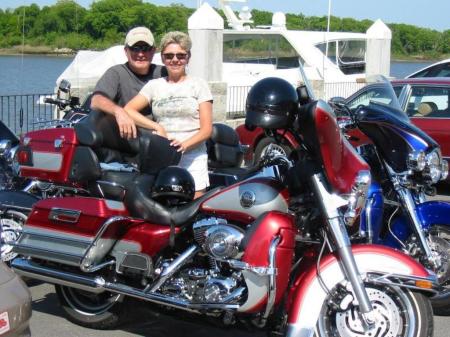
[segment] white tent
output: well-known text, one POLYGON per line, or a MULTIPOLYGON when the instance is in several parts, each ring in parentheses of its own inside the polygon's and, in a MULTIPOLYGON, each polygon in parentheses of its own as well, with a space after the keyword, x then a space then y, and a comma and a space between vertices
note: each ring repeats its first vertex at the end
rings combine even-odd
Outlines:
MULTIPOLYGON (((82 50, 77 53, 74 59, 58 78, 55 85, 58 86, 61 80, 65 79, 70 81, 73 89, 78 89, 84 92, 87 88, 88 92, 93 90, 97 81, 107 69, 116 64, 125 63, 127 59, 125 54, 123 45, 118 45, 109 48, 103 51, 96 51, 82 50)), ((153 63, 162 64, 159 53, 153 58, 153 63)))

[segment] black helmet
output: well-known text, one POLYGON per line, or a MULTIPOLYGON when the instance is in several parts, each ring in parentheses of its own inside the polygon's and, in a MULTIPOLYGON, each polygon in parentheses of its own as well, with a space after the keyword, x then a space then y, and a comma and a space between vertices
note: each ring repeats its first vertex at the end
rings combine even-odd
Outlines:
POLYGON ((298 106, 298 96, 294 87, 288 82, 280 78, 270 77, 261 80, 254 84, 248 94, 246 104, 246 116, 245 125, 250 128, 259 127, 266 129, 281 129, 289 127, 293 123, 298 106))
POLYGON ((162 202, 170 203, 171 204, 175 202, 185 202, 193 200, 195 192, 195 183, 191 174, 185 169, 178 166, 170 166, 161 170, 158 174, 152 189, 152 198, 162 202))

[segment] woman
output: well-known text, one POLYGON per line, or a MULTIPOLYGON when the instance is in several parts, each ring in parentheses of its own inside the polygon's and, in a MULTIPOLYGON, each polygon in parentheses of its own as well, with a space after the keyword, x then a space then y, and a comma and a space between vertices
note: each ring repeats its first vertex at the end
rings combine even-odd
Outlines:
POLYGON ((206 81, 186 74, 186 68, 190 58, 191 40, 187 34, 180 32, 169 32, 161 39, 161 58, 168 71, 168 76, 158 79, 149 81, 135 97, 125 106, 125 110, 138 126, 155 130, 158 134, 168 137, 171 141, 171 145, 176 146, 183 154, 179 165, 187 169, 194 178, 196 191, 195 198, 203 194, 209 185, 206 148, 205 141, 211 136, 212 128, 212 96, 206 81), (158 122, 154 122, 140 114, 139 111, 151 104, 154 116, 158 122))

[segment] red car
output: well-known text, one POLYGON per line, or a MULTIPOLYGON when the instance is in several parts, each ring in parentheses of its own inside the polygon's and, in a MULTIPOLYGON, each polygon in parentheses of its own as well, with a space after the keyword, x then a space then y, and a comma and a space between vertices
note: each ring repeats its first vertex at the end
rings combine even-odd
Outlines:
MULTIPOLYGON (((441 147, 442 154, 445 159, 450 159, 450 111, 449 107, 450 95, 450 78, 412 78, 408 79, 396 80, 391 82, 398 99, 401 108, 409 117, 412 123, 416 125, 427 133, 438 142, 441 147)), ((262 154, 270 143, 275 143, 276 149, 287 154, 298 145, 294 138, 289 134, 284 135, 280 132, 274 137, 266 136, 261 128, 253 131, 248 131, 243 124, 235 128, 242 144, 249 146, 245 159, 247 164, 258 161, 262 154), (277 143, 274 138, 279 138, 277 143)), ((391 95, 385 91, 385 87, 379 83, 374 83, 366 86, 355 93, 343 101, 350 109, 354 109, 360 105, 366 105, 371 101, 377 101, 383 103, 389 104, 392 99, 391 95)))

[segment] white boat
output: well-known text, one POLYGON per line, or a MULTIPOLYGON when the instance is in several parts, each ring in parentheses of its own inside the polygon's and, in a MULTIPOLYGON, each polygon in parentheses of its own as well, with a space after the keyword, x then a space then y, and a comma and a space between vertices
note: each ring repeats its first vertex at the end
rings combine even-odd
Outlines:
MULTIPOLYGON (((365 78, 367 34, 360 33, 303 31, 287 30, 284 13, 276 12, 273 16, 272 25, 251 27, 250 12, 247 6, 243 6, 238 18, 229 5, 234 2, 246 4, 246 0, 219 0, 219 4, 226 16, 230 29, 223 30, 223 81, 228 84, 227 111, 242 111, 242 100, 231 96, 245 96, 245 89, 264 77, 274 76, 286 79, 294 85, 311 81, 317 96, 324 98, 335 96, 347 96, 359 88, 361 80, 365 78), (233 87, 243 89, 233 95, 233 87)), ((72 88, 87 87, 91 90, 100 76, 112 65, 126 62, 123 46, 115 46, 101 52, 80 51, 66 70, 62 73, 57 82, 64 78, 72 82, 72 88)), ((156 54, 153 62, 161 64, 160 54, 156 54)))

